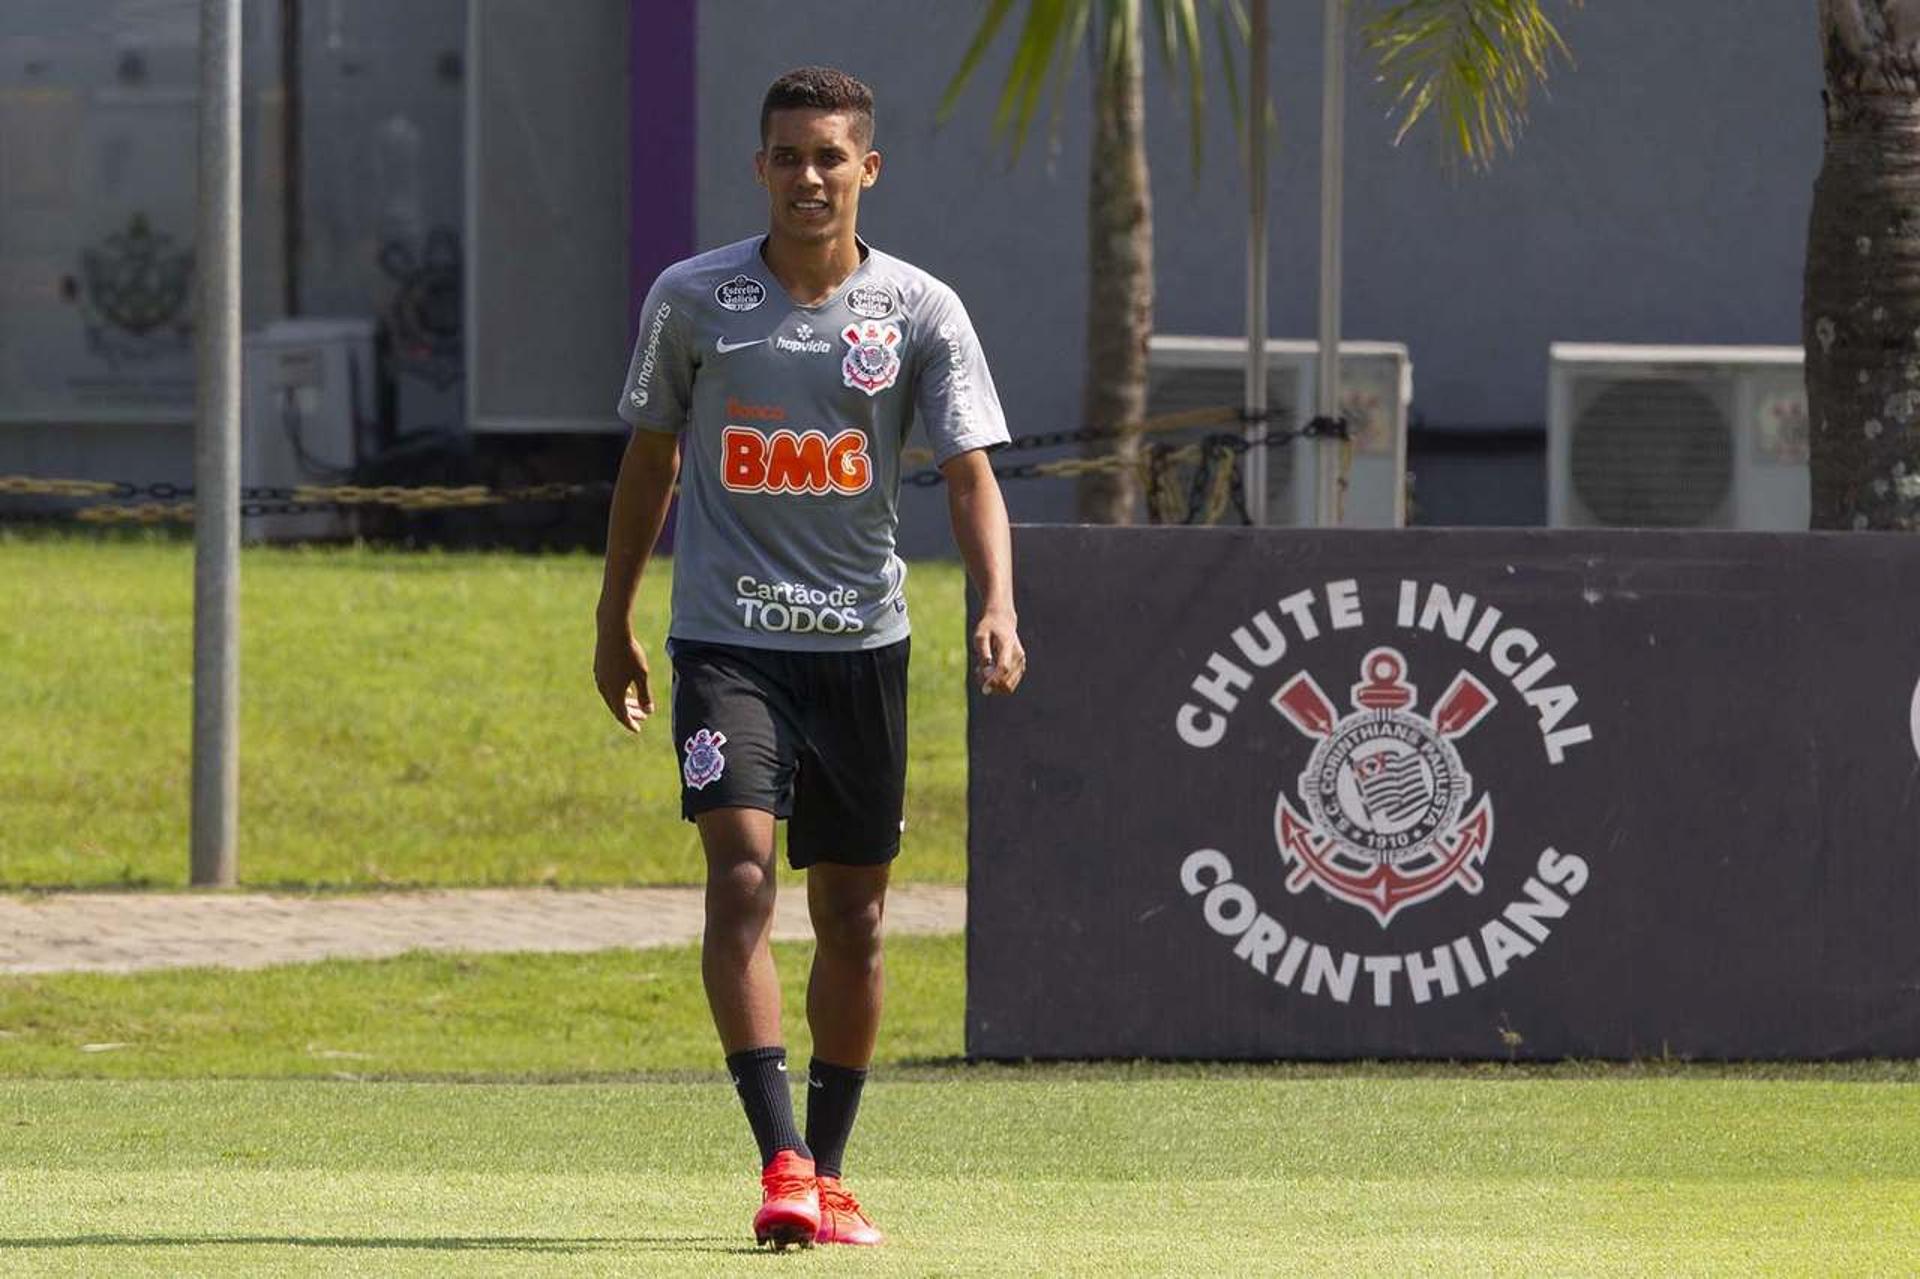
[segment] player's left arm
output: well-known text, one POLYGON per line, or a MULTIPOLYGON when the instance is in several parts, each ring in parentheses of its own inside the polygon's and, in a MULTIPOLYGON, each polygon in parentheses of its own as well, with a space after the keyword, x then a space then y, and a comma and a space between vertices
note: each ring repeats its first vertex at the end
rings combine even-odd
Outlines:
POLYGON ((1010 528, 1004 500, 984 449, 971 449, 950 458, 939 466, 948 488, 950 513, 955 539, 970 578, 982 601, 982 613, 972 632, 971 646, 983 695, 1012 694, 1025 674, 1026 656, 1017 633, 1010 528))

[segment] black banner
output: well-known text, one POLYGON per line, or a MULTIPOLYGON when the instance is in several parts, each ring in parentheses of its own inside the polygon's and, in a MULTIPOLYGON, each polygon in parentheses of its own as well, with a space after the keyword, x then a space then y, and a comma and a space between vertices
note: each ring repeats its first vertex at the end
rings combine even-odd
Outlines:
POLYGON ((1360 1058, 1776 1058, 1920 1055, 1920 539, 1875 535, 1516 531, 1337 532, 1023 527, 1015 532, 1020 617, 1031 670, 1018 695, 972 703, 967 1048, 974 1057, 1360 1058))

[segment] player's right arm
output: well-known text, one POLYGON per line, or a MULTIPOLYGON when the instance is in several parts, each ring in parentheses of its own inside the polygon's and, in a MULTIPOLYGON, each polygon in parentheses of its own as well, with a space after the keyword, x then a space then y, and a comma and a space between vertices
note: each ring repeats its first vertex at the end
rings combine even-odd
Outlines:
POLYGON ((678 436, 657 431, 635 428, 622 459, 612 499, 603 585, 596 613, 595 680, 599 693, 619 724, 633 733, 653 711, 647 659, 633 631, 632 614, 642 572, 666 520, 679 464, 678 436))
POLYGON ((648 295, 618 412, 634 428, 619 468, 611 505, 603 585, 596 612, 595 683, 604 702, 621 726, 635 733, 653 710, 647 658, 633 631, 632 614, 642 573, 665 523, 679 466, 679 440, 690 404, 697 359, 682 335, 689 318, 685 302, 675 297, 669 276, 662 276, 648 295))

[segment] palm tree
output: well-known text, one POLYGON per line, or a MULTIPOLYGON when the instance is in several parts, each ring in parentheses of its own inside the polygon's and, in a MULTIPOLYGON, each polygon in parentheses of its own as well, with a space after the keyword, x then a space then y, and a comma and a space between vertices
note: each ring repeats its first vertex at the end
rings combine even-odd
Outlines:
MULTIPOLYGON (((1011 66, 996 107, 994 127, 1009 139, 1016 159, 1048 95, 1057 120, 1063 88, 1085 47, 1093 56, 1094 105, 1089 222, 1089 292, 1083 422, 1090 427, 1127 431, 1145 418, 1148 344, 1153 306, 1152 216, 1144 125, 1143 26, 1151 25, 1165 59, 1185 83, 1197 174, 1206 81, 1203 29, 1214 32, 1230 96, 1238 113, 1237 59, 1245 42, 1247 22, 1243 0, 1028 0, 1011 66)), ((1567 48, 1539 0, 1402 0, 1374 5, 1377 14, 1364 30, 1380 76, 1396 94, 1400 139, 1428 114, 1440 119, 1449 146, 1471 167, 1483 168, 1516 140, 1533 89, 1567 48)), ((1079 516, 1095 523, 1130 523, 1138 497, 1132 466, 1115 471, 1091 471, 1080 477, 1079 516)), ((940 113, 944 120, 1014 9, 1014 0, 986 0, 984 16, 947 91, 940 113)), ((1131 461, 1138 451, 1137 437, 1124 435, 1115 450, 1131 461)), ((1089 454, 1108 452, 1105 443, 1094 443, 1089 454)))
POLYGON ((1920 530, 1920 292, 1913 285, 1920 267, 1920 214, 1915 207, 1916 174, 1920 174, 1920 65, 1913 52, 1920 37, 1920 11, 1905 0, 1818 0, 1825 76, 1826 141, 1810 221, 1802 318, 1809 408, 1813 527, 1920 530))

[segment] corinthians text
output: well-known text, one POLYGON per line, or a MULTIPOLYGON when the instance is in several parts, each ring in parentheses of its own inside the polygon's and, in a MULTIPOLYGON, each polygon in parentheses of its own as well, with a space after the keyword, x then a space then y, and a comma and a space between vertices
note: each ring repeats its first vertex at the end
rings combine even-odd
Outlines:
POLYGON ((1236 940, 1232 953, 1277 984, 1346 1004, 1363 988, 1375 1007, 1393 1006, 1397 989, 1417 1004, 1452 996, 1502 977, 1516 960, 1533 954, 1550 936, 1551 923, 1568 913, 1569 900, 1586 886, 1590 874, 1585 859, 1548 848, 1539 855, 1534 874, 1523 883, 1521 896, 1469 934, 1428 949, 1406 953, 1361 955, 1331 948, 1293 933, 1260 908, 1250 889, 1234 880, 1232 862, 1217 849, 1200 849, 1184 858, 1180 882, 1190 897, 1201 897, 1204 918, 1213 931, 1236 940))

